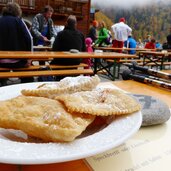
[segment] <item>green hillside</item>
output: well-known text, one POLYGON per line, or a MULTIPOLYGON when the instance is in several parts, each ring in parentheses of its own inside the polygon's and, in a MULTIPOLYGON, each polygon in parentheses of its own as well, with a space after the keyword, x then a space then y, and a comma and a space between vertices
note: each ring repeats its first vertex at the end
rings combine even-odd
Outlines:
POLYGON ((109 29, 111 24, 112 26, 112 20, 114 23, 118 22, 119 18, 124 17, 125 17, 126 20, 128 25, 133 29, 133 35, 137 41, 140 37, 143 41, 144 40, 148 34, 152 35, 154 38, 162 43, 166 41, 166 37, 169 33, 169 29, 171 26, 171 3, 167 5, 163 4, 160 2, 156 3, 151 6, 144 6, 140 8, 136 7, 133 8, 128 10, 128 9, 111 8, 104 9, 100 6, 96 6, 97 9, 100 9, 101 12, 96 13, 96 18, 99 20, 104 13, 108 17, 110 22, 107 21, 109 20, 106 20, 109 29))

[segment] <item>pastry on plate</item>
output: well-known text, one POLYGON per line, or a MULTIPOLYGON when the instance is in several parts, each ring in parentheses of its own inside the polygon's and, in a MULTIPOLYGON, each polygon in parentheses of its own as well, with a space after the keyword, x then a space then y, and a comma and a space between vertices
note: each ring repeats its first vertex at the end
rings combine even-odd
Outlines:
POLYGON ((24 89, 20 92, 24 95, 29 96, 37 96, 44 97, 53 98, 61 94, 74 93, 74 92, 91 90, 93 89, 99 84, 100 80, 98 76, 96 75, 91 77, 89 76, 83 76, 71 77, 67 77, 58 82, 49 83, 45 83, 41 85, 35 89, 24 89))
POLYGON ((95 116, 90 115, 86 114, 81 114, 76 112, 71 114, 72 113, 68 112, 60 102, 55 100, 42 97, 23 96, 19 96, 12 99, 4 101, 1 101, 0 106, 0 127, 10 129, 14 129, 21 130, 29 135, 29 136, 39 138, 47 142, 59 142, 66 141, 64 142, 72 141, 85 130, 88 125, 95 119, 95 116))
POLYGON ((128 95, 118 90, 114 89, 94 89, 96 90, 78 92, 71 94, 64 94, 57 97, 55 98, 58 100, 62 102, 66 107, 69 112, 73 112, 86 113, 93 115, 105 116, 112 115, 119 115, 132 113, 137 111, 140 110, 140 106, 137 101, 128 95))

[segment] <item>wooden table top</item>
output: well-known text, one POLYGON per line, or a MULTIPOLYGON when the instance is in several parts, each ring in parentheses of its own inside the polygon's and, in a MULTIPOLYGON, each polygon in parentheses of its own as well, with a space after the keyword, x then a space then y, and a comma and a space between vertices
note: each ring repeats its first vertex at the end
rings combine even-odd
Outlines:
MULTIPOLYGON (((0 170, 5 171, 22 171, 20 170, 27 171, 40 171, 38 170, 45 171, 55 171, 59 170, 66 171, 90 171, 90 168, 85 164, 84 160, 76 160, 74 161, 67 162, 61 163, 52 164, 38 165, 16 165, 4 164, 0 164, 0 170)), ((166 102, 169 106, 171 109, 171 92, 164 89, 161 89, 145 84, 131 80, 128 80, 124 81, 115 81, 111 83, 116 86, 117 86, 122 89, 129 92, 134 93, 140 94, 149 95, 160 98, 162 100, 166 102)), ((103 84, 107 84, 106 81, 105 83, 101 83, 103 84)))
POLYGON ((140 51, 141 54, 144 54, 158 56, 171 56, 171 52, 163 51, 165 52, 161 51, 159 52, 157 51, 140 51))
POLYGON ((139 48, 138 47, 136 48, 125 48, 127 47, 121 48, 116 48, 111 46, 101 47, 94 46, 94 49, 105 50, 103 51, 107 50, 112 51, 122 50, 125 51, 123 50, 127 51, 131 50, 140 51, 146 51, 155 50, 153 49, 139 48))
POLYGON ((38 58, 136 58, 136 56, 134 55, 124 54, 113 52, 107 52, 97 53, 93 52, 91 53, 85 52, 73 53, 67 52, 63 52, 45 51, 46 52, 42 51, 31 52, 25 51, 0 51, 0 58, 27 58, 31 59, 38 58))
POLYGON ((50 46, 33 46, 33 49, 39 51, 51 51, 52 49, 52 47, 50 46))
POLYGON ((171 109, 171 91, 170 91, 166 89, 158 88, 151 85, 149 85, 142 83, 131 80, 126 80, 124 81, 117 81, 113 82, 114 85, 126 91, 133 93, 148 95, 156 97, 162 100, 168 104, 171 109))

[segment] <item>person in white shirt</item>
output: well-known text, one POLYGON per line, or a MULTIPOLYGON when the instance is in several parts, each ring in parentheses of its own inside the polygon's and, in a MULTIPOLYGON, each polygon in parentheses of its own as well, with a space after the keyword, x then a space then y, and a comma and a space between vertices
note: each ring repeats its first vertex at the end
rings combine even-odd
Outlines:
MULTIPOLYGON (((114 34, 113 47, 116 48, 123 48, 124 44, 124 40, 125 41, 127 40, 129 35, 131 34, 132 30, 126 23, 125 25, 125 18, 120 18, 119 23, 117 23, 111 26, 111 28, 114 34)), ((117 51, 121 53, 122 51, 121 49, 117 51)))

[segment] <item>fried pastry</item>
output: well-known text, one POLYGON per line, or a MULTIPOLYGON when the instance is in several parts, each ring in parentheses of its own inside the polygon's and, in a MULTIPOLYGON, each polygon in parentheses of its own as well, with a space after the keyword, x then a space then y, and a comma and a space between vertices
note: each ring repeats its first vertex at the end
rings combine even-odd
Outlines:
POLYGON ((26 133, 30 136, 39 138, 47 142, 53 141, 54 142, 69 141, 73 140, 84 131, 89 124, 93 121, 95 117, 91 115, 85 114, 76 113, 72 114, 66 111, 63 105, 58 101, 42 97, 23 96, 19 96, 10 100, 2 101, 0 104, 0 127, 4 128, 21 130, 26 133))
POLYGON ((110 89, 96 89, 96 90, 80 92, 78 92, 71 94, 61 95, 55 98, 60 101, 65 105, 69 112, 73 112, 86 113, 93 115, 105 116, 112 115, 116 115, 127 114, 140 110, 140 105, 131 97, 118 90, 110 89))
POLYGON ((36 96, 52 98, 56 97, 57 95, 77 92, 80 91, 86 91, 91 90, 97 86, 98 83, 99 85, 100 80, 98 76, 96 75, 91 77, 89 76, 85 76, 71 77, 67 77, 58 82, 54 83, 46 83, 41 85, 36 89, 31 90, 25 89, 21 91, 22 94, 28 96, 36 96))

